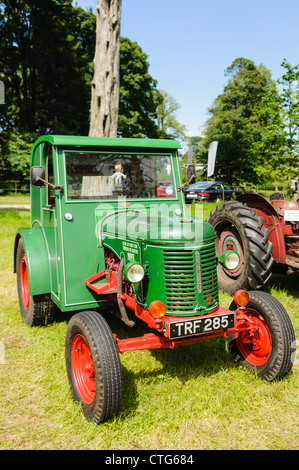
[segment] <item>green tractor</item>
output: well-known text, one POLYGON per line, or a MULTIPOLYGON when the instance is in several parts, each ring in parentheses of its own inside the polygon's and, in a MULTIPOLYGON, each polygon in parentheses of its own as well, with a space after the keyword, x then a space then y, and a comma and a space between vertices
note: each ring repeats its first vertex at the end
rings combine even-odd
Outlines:
POLYGON ((233 250, 224 251, 218 260, 215 255, 215 231, 209 223, 187 216, 179 165, 178 142, 169 140, 96 138, 52 135, 40 137, 33 146, 31 160, 31 227, 19 229, 15 239, 14 264, 17 277, 20 308, 23 321, 31 327, 53 323, 57 311, 72 313, 66 332, 65 351, 67 374, 74 399, 80 402, 86 419, 98 423, 110 419, 120 408, 122 396, 122 375, 120 354, 135 350, 183 346, 222 336, 226 337, 233 356, 246 368, 268 381, 284 376, 290 371, 295 358, 295 336, 288 314, 277 300, 263 292, 238 290, 229 309, 219 306, 217 278, 217 264, 221 264, 228 270, 235 270, 239 262, 239 255, 233 250), (148 334, 118 340, 100 311, 107 307, 118 312, 125 328, 133 328, 138 318, 148 326, 148 334))

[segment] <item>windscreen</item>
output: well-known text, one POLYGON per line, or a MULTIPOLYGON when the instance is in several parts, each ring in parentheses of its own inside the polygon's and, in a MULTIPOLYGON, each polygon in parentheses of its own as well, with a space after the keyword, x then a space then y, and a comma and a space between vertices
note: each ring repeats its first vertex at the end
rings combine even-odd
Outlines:
POLYGON ((174 197, 173 174, 171 164, 170 155, 142 154, 118 154, 96 153, 74 152, 65 152, 66 161, 67 189, 68 199, 112 199, 121 196, 129 198, 139 198, 174 197), (162 183, 167 182, 167 187, 161 188, 162 183))

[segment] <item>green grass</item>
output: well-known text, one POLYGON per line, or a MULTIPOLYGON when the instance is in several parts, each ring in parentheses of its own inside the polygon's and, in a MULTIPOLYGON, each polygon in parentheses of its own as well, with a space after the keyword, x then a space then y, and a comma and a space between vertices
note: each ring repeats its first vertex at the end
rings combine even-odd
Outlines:
POLYGON ((3 204, 7 205, 10 204, 30 204, 30 194, 28 193, 18 193, 16 194, 12 193, 8 195, 0 195, 0 205, 3 204))
MULTIPOLYGON (((78 405, 73 402, 68 384, 64 359, 64 342, 68 319, 62 314, 53 325, 43 328, 29 328, 22 321, 19 311, 15 275, 12 271, 14 238, 17 228, 30 225, 29 212, 0 212, 0 304, 0 339, 5 345, 4 363, 0 365, 0 449, 70 449, 129 450, 136 449, 134 443, 151 450, 190 449, 242 449, 293 450, 299 447, 298 410, 299 366, 297 362, 288 377, 281 381, 266 383, 240 368, 231 358, 223 338, 172 350, 139 351, 127 353, 121 356, 124 384, 124 394, 120 414, 108 423, 96 425, 85 420, 78 405)), ((298 277, 274 276, 266 289, 280 300, 287 309, 292 320, 298 337, 299 323, 299 302, 298 277)), ((134 332, 116 319, 107 317, 114 333, 121 337, 143 334, 149 330, 139 322, 134 332)), ((227 308, 231 301, 231 295, 220 293, 221 304, 227 308)))

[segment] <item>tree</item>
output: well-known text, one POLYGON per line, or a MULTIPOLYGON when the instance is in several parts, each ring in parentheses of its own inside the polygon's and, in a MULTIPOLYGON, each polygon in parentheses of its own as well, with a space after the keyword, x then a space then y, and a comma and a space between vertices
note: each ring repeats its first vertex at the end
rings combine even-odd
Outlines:
POLYGON ((90 123, 89 136, 95 136, 117 137, 117 130, 120 80, 119 69, 120 40, 121 0, 98 0, 96 14, 96 44, 94 62, 94 73, 91 90, 90 123))
POLYGON ((159 89, 159 93, 162 98, 160 103, 157 108, 157 117, 158 127, 161 138, 169 138, 181 140, 185 139, 186 126, 180 124, 175 117, 175 113, 180 107, 173 97, 169 95, 166 91, 160 90, 159 89))
POLYGON ((119 106, 118 135, 124 137, 138 137, 159 138, 159 133, 156 121, 157 115, 157 108, 162 98, 156 88, 158 82, 153 79, 149 73, 149 64, 147 60, 147 56, 136 42, 132 42, 127 38, 121 38, 120 49, 120 99, 119 106))
POLYGON ((283 124, 280 112, 278 91, 269 71, 263 66, 257 67, 252 61, 242 58, 234 60, 231 66, 226 69, 226 76, 228 76, 228 83, 225 87, 223 93, 217 97, 213 105, 209 110, 211 116, 207 122, 202 143, 204 149, 207 153, 210 143, 214 140, 218 141, 218 147, 215 170, 215 178, 222 178, 233 184, 245 182, 257 183, 269 176, 272 166, 277 166, 281 163, 282 149, 284 140, 283 131, 283 124))
POLYGON ((5 84, 5 104, 1 105, 0 126, 0 181, 14 179, 21 181, 29 179, 30 149, 38 134, 49 133, 86 135, 88 131, 90 90, 95 39, 95 15, 73 6, 71 0, 45 0, 38 2, 31 0, 3 0, 0 5, 0 41, 1 45, 0 66, 0 78, 5 84))
POLYGON ((0 79, 4 81, 6 90, 6 100, 5 111, 1 117, 0 126, 5 130, 17 128, 19 132, 64 133, 86 134, 88 130, 88 123, 90 92, 90 63, 92 62, 95 38, 94 15, 79 8, 72 8, 72 0, 45 0, 38 2, 31 0, 3 0, 0 7, 0 37, 1 45, 0 68, 0 79))
POLYGON ((282 113, 285 124, 286 140, 286 146, 285 151, 287 158, 288 166, 293 169, 298 167, 299 145, 299 64, 295 66, 291 66, 285 58, 281 64, 285 71, 278 83, 282 85, 282 91, 281 95, 282 101, 282 113))

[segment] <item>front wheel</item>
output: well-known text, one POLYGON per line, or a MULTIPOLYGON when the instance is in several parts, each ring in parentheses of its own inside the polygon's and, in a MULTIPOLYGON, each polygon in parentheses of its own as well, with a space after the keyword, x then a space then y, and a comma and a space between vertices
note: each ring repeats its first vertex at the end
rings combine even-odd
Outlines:
POLYGON ((109 326, 101 315, 92 311, 86 311, 74 315, 69 322, 66 335, 65 346, 66 367, 69 381, 74 400, 80 402, 82 406, 83 413, 87 420, 97 423, 106 421, 113 417, 118 411, 122 397, 122 376, 121 365, 118 352, 114 338, 109 326))
MULTIPOLYGON (((291 321, 284 307, 273 297, 265 292, 251 291, 249 294, 249 302, 242 312, 243 318, 247 318, 247 325, 255 325, 255 329, 235 334, 228 335, 228 346, 236 360, 240 361, 241 365, 245 368, 257 374, 257 376, 269 382, 277 378, 281 378, 290 372, 294 361, 296 348, 295 343, 295 335, 291 321)), ((229 309, 236 310, 236 305, 233 301, 229 309)))

